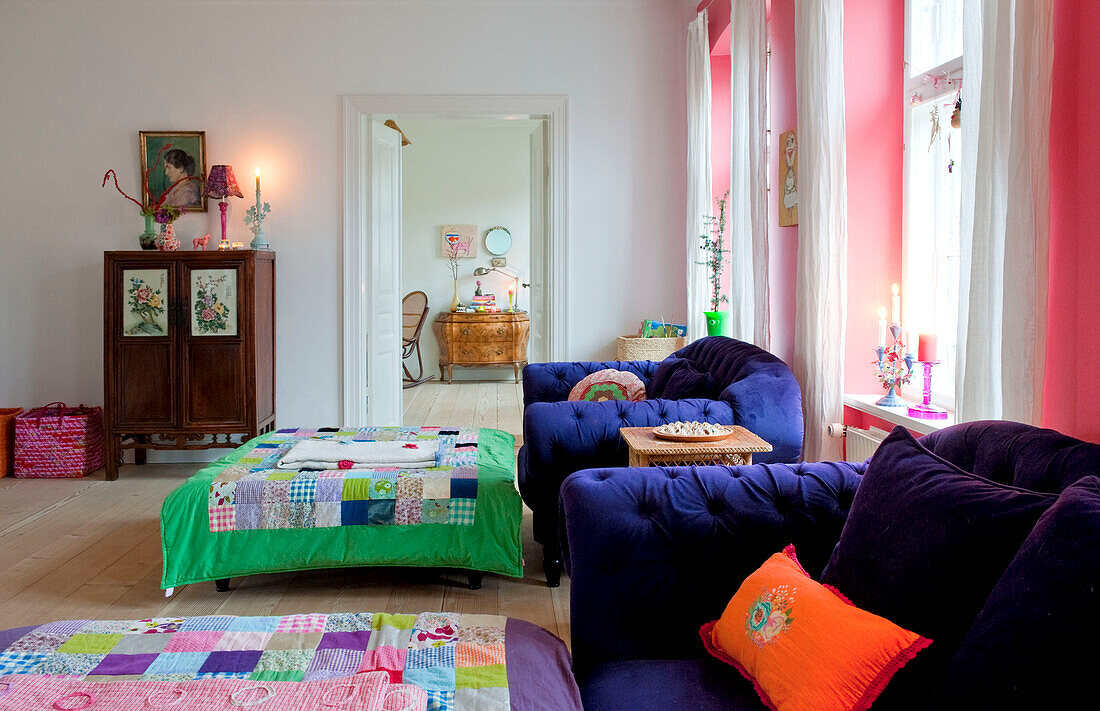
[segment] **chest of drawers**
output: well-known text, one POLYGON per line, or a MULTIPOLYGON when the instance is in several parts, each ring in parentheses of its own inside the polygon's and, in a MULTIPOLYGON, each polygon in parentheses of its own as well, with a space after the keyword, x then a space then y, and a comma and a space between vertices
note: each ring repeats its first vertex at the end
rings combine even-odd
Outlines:
POLYGON ((440 349, 439 365, 441 380, 453 381, 453 366, 480 368, 512 366, 518 383, 520 369, 526 365, 530 323, 527 312, 503 312, 499 313, 477 312, 457 313, 445 312, 438 315, 433 325, 433 332, 437 339, 440 349))

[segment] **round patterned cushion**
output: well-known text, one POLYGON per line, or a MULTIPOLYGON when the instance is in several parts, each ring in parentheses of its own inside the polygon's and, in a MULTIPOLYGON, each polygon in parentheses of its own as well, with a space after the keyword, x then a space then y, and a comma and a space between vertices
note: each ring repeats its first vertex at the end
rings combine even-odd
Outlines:
POLYGON ((632 373, 613 369, 604 369, 588 375, 575 385, 570 392, 568 397, 568 401, 588 401, 597 402, 611 400, 638 401, 646 399, 645 386, 641 379, 632 373))

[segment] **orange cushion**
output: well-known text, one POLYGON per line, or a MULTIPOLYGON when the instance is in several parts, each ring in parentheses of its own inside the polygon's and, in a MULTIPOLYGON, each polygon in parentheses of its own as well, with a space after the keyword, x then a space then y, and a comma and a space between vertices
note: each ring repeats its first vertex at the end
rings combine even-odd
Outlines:
POLYGON ((897 671, 932 642, 889 621, 855 606, 838 592, 811 579, 798 562, 792 545, 773 555, 744 581, 718 620, 704 624, 699 633, 709 653, 730 664, 753 683, 764 704, 777 711, 811 709, 816 711, 868 709, 897 671))

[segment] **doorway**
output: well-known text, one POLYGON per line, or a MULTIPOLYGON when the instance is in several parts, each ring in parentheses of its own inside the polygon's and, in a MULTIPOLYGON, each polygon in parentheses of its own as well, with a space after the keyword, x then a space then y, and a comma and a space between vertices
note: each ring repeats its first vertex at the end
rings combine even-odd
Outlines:
MULTIPOLYGON (((477 225, 475 255, 458 260, 460 301, 471 303, 475 278, 483 280, 482 291, 505 295, 509 287, 515 289, 520 308, 530 312, 531 334, 528 360, 562 360, 566 351, 566 190, 565 143, 566 101, 564 97, 345 97, 343 405, 343 426, 380 426, 401 424, 400 296, 417 288, 429 293, 430 311, 421 341, 427 369, 436 367, 435 344, 429 324, 438 312, 449 310, 454 286, 442 252, 442 215, 454 212, 455 223, 477 225), (462 168, 454 163, 462 151, 445 149, 437 134, 466 130, 491 131, 499 127, 513 145, 522 133, 530 146, 525 158, 529 196, 526 221, 486 199, 480 214, 473 203, 478 191, 461 190, 462 168), (394 119, 415 146, 417 132, 423 139, 422 153, 409 161, 418 189, 416 210, 410 212, 403 203, 404 181, 401 136, 383 123, 394 119), (514 255, 486 252, 484 234, 490 227, 504 227, 521 237, 514 255), (434 165, 452 175, 425 175, 426 166, 434 165), (450 206, 446 205, 449 180, 456 181, 450 206), (441 196, 434 208, 423 191, 441 196), (519 225, 481 224, 518 221, 519 225), (505 220, 489 218, 498 211, 505 220)), ((515 176, 518 163, 506 168, 515 176)))

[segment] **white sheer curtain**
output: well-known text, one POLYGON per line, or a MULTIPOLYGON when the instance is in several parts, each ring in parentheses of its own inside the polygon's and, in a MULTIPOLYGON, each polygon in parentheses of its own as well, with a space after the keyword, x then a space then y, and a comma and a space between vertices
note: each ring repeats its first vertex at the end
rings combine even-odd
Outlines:
POLYGON ((805 425, 804 458, 808 461, 840 459, 840 442, 825 433, 828 423, 842 420, 847 279, 846 164, 843 52, 843 0, 795 0, 797 121, 799 142, 799 242, 797 262, 797 296, 793 371, 801 384, 805 425))
POLYGON ((1049 222, 1049 142, 1053 46, 1052 25, 1052 0, 975 0, 964 5, 963 160, 960 309, 956 369, 956 405, 958 420, 1009 419, 1037 424, 1041 417, 1045 348, 1049 222))
POLYGON ((708 229, 705 218, 712 213, 711 127, 711 74, 707 14, 704 9, 688 27, 687 60, 688 121, 688 183, 686 237, 687 263, 687 322, 689 342, 706 335, 706 323, 702 312, 710 310, 708 299, 708 272, 705 266, 700 237, 708 229))
POLYGON ((768 273, 767 157, 766 149, 767 51, 765 0, 739 0, 731 4, 731 174, 729 208, 729 228, 731 254, 730 306, 733 337, 766 348, 770 347, 768 273))

